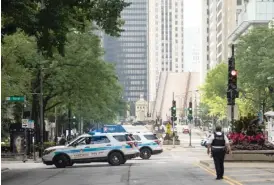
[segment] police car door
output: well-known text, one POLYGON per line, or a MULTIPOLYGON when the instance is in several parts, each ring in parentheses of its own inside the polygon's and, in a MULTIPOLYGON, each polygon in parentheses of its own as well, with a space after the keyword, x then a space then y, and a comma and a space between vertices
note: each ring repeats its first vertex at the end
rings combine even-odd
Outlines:
POLYGON ((86 142, 91 140, 91 136, 86 136, 84 137, 78 141, 75 145, 71 146, 74 148, 71 148, 71 155, 70 155, 72 159, 88 159, 90 155, 89 153, 90 153, 91 144, 86 142))
POLYGON ((91 154, 93 158, 98 158, 105 157, 107 156, 109 151, 111 151, 111 143, 107 136, 92 136, 91 147, 92 145, 92 150, 91 154))

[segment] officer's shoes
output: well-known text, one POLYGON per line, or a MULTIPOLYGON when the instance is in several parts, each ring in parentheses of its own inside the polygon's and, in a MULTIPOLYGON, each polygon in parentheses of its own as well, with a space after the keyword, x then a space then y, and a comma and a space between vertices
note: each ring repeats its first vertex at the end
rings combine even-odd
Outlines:
POLYGON ((224 178, 222 177, 217 177, 216 180, 220 180, 224 178))

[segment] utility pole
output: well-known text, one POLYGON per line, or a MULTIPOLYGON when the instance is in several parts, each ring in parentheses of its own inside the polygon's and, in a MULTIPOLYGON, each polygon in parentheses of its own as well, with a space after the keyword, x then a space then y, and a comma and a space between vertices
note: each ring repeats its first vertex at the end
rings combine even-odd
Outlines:
POLYGON ((58 138, 58 133, 57 120, 57 109, 55 106, 55 142, 57 146, 58 138))
POLYGON ((71 138, 71 108, 69 103, 68 117, 68 140, 72 139, 71 138))
POLYGON ((188 112, 189 126, 189 138, 190 136, 189 143, 189 147, 192 147, 191 138, 192 140, 191 136, 192 132, 192 122, 193 118, 192 113, 192 99, 191 97, 189 104, 188 112))
POLYGON ((195 111, 194 114, 195 112, 194 118, 194 122, 196 127, 197 125, 197 102, 196 95, 197 89, 195 92, 195 101, 194 99, 195 103, 194 101, 195 105, 195 111))
POLYGON ((44 125, 43 110, 43 69, 41 65, 40 72, 40 129, 41 145, 41 155, 43 151, 42 151, 44 148, 44 125))
POLYGON ((175 147, 175 131, 174 126, 175 128, 175 124, 174 121, 175 123, 176 113, 176 103, 174 99, 174 91, 173 93, 173 97, 172 100, 173 98, 172 102, 173 106, 172 104, 172 113, 171 117, 173 129, 173 147, 175 147))

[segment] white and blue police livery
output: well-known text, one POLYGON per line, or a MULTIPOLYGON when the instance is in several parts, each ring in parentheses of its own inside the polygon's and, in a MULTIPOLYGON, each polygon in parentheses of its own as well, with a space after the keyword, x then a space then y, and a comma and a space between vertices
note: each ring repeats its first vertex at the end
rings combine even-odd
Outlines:
POLYGON ((136 141, 137 141, 138 147, 140 151, 140 157, 143 159, 148 159, 153 155, 159 154, 163 152, 163 148, 162 147, 161 142, 157 137, 156 135, 151 132, 135 132, 137 133, 132 133, 133 136, 136 141))
POLYGON ((75 163, 105 162, 107 162, 111 165, 116 166, 124 163, 128 160, 139 156, 139 149, 135 145, 133 141, 126 139, 128 135, 124 133, 97 133, 92 135, 90 134, 84 134, 78 137, 68 144, 64 146, 58 146, 47 148, 44 152, 42 159, 43 163, 47 165, 54 165, 58 168, 64 168, 67 166, 71 166, 75 163))

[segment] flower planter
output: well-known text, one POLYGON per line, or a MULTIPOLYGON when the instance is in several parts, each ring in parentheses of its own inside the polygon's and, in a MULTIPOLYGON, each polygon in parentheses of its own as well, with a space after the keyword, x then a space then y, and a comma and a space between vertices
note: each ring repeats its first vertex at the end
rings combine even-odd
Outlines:
POLYGON ((231 162, 235 161, 236 162, 242 161, 263 162, 274 162, 274 150, 235 150, 237 151, 232 151, 232 154, 227 154, 225 157, 225 161, 231 162))

